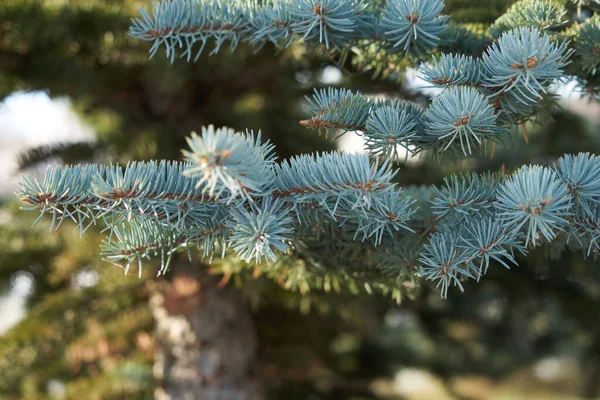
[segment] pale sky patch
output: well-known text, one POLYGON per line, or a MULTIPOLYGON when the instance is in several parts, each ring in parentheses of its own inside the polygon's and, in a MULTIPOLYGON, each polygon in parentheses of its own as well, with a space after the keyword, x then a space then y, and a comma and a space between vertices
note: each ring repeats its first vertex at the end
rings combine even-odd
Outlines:
POLYGON ((0 162, 2 166, 0 170, 0 197, 11 196, 17 188, 18 175, 17 168, 17 155, 29 148, 50 144, 90 141, 94 141, 95 137, 93 128, 83 122, 79 116, 73 111, 70 100, 66 98, 51 99, 46 92, 17 92, 7 97, 0 105, 0 162))

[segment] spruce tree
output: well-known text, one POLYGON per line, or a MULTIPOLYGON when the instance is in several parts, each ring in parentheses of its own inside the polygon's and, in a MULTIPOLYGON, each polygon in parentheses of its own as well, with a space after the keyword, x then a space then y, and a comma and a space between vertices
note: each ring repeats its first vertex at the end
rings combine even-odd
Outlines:
POLYGON ((161 257, 159 275, 166 273, 173 253, 197 247, 207 259, 232 254, 275 275, 284 275, 289 288, 341 285, 343 281, 389 293, 400 300, 402 285, 420 277, 434 281, 445 297, 450 286, 462 287, 465 279, 481 279, 493 259, 506 267, 516 263, 514 255, 548 243, 559 243, 592 256, 599 251, 597 217, 600 200, 600 159, 588 153, 564 156, 549 165, 525 165, 512 173, 450 176, 443 186, 416 191, 394 183, 399 146, 410 156, 423 155, 433 162, 442 157, 466 158, 477 152, 490 155, 498 145, 510 146, 511 132, 537 117, 539 109, 553 100, 549 85, 567 76, 567 67, 573 63, 591 97, 597 97, 598 35, 600 27, 596 15, 576 25, 566 17, 566 5, 551 2, 523 1, 515 4, 483 34, 452 23, 450 17, 442 14, 444 3, 438 0, 397 0, 374 4, 352 0, 248 2, 178 0, 159 2, 133 22, 131 36, 152 42, 151 55, 163 47, 168 58, 197 61, 205 49, 213 54, 228 46, 232 51, 244 40, 259 48, 271 44, 282 49, 301 39, 309 49, 327 51, 334 57, 351 57, 350 51, 360 54, 372 48, 384 59, 400 56, 414 62, 422 61, 420 75, 433 86, 444 89, 427 108, 394 99, 375 100, 358 92, 332 88, 318 91, 307 101, 311 118, 299 122, 303 126, 336 137, 350 131, 361 131, 371 155, 331 153, 304 155, 277 162, 273 145, 254 132, 207 126, 189 136, 183 162, 132 162, 124 166, 74 165, 49 169, 42 182, 25 177, 19 197, 33 209, 52 216, 51 230, 72 219, 81 232, 102 221, 108 228, 108 237, 102 252, 106 260, 122 264, 126 274, 134 263, 141 275, 144 258, 161 257), (285 270, 300 258, 309 269, 303 280, 285 270), (359 262, 364 266, 353 271, 326 258, 333 255, 359 262), (456 43, 472 41, 470 55, 460 53, 456 43))
POLYGON ((160 261, 159 274, 167 274, 175 253, 197 251, 207 260, 223 257, 240 261, 225 264, 225 274, 239 274, 250 268, 276 280, 285 288, 305 293, 312 289, 381 292, 397 300, 432 280, 444 297, 453 286, 462 290, 469 278, 478 281, 493 267, 514 267, 521 256, 538 248, 580 250, 584 257, 594 257, 599 249, 600 158, 590 153, 570 154, 515 169, 448 176, 441 186, 400 186, 398 166, 404 158, 419 156, 427 163, 456 163, 476 157, 488 156, 528 141, 526 126, 544 121, 555 100, 549 85, 560 79, 574 78, 592 102, 599 96, 599 27, 596 2, 519 1, 486 27, 453 21, 452 6, 445 16, 442 0, 399 0, 379 2, 319 0, 256 2, 175 0, 159 2, 133 22, 131 36, 152 42, 151 54, 163 49, 170 60, 197 61, 206 51, 215 54, 247 42, 257 50, 270 45, 282 50, 299 42, 310 51, 327 55, 341 65, 388 80, 397 78, 408 65, 418 66, 421 78, 443 91, 425 106, 392 98, 377 99, 356 91, 337 88, 318 89, 306 102, 310 115, 299 124, 333 139, 356 131, 364 137, 368 154, 319 153, 276 160, 274 146, 257 132, 207 125, 189 137, 183 161, 132 162, 125 165, 75 165, 50 168, 42 181, 24 177, 19 195, 29 208, 49 215, 51 231, 71 219, 82 234, 97 223, 108 228, 102 256, 129 271, 133 265, 141 275, 146 258, 157 257, 160 261))

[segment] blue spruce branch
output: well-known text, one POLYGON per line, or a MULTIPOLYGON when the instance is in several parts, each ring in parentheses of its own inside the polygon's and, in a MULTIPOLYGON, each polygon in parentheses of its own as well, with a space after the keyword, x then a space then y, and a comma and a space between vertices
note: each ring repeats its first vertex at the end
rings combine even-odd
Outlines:
MULTIPOLYGON (((364 136, 368 154, 329 153, 299 156, 278 162, 272 143, 263 143, 260 134, 210 126, 189 137, 183 162, 132 162, 124 166, 75 165, 49 168, 43 180, 23 177, 19 194, 25 208, 50 217, 51 231, 71 219, 82 234, 92 225, 103 225, 108 232, 101 251, 105 260, 122 265, 127 273, 133 264, 141 269, 148 258, 160 257, 159 275, 166 272, 174 253, 197 248, 206 259, 235 255, 240 263, 229 263, 228 271, 240 271, 249 265, 292 290, 378 291, 399 298, 416 287, 418 277, 435 282, 444 297, 451 286, 463 290, 467 279, 481 280, 493 263, 509 268, 531 249, 548 245, 582 251, 585 256, 597 256, 600 251, 600 159, 592 154, 566 155, 551 165, 525 165, 510 175, 494 174, 451 176, 440 187, 398 187, 393 166, 400 146, 409 154, 426 153, 466 157, 505 142, 511 128, 534 118, 542 105, 553 100, 549 85, 573 73, 593 97, 600 93, 597 71, 600 63, 598 15, 570 22, 569 7, 549 1, 520 0, 488 29, 453 23, 442 12, 445 4, 440 0, 389 0, 383 4, 359 0, 162 0, 134 20, 130 35, 151 42, 151 55, 163 48, 172 62, 177 56, 196 61, 208 45, 212 54, 247 42, 257 50, 268 43, 282 49, 300 41, 311 49, 323 48, 331 54, 352 55, 354 64, 380 71, 421 60, 420 74, 431 86, 443 89, 426 110, 413 103, 392 99, 376 100, 367 95, 336 88, 317 90, 308 103, 309 118, 300 124, 335 137, 353 130, 364 136)), ((577 7, 598 10, 598 0, 577 0, 577 7)))
MULTIPOLYGON (((586 154, 563 157, 554 167, 525 166, 509 177, 495 175, 454 177, 447 180, 444 187, 405 193, 392 181, 395 174, 388 161, 370 161, 367 155, 352 155, 337 153, 297 157, 277 163, 269 156, 272 145, 260 143, 254 134, 207 127, 189 140, 192 150, 185 153, 192 163, 132 163, 124 169, 119 166, 71 166, 50 168, 42 183, 25 176, 19 196, 29 207, 52 215, 54 229, 66 219, 74 219, 81 228, 83 220, 102 221, 112 230, 103 248, 103 258, 113 262, 124 262, 126 272, 134 262, 141 268, 143 259, 160 255, 162 273, 166 272, 173 252, 197 246, 208 258, 220 251, 222 256, 230 250, 244 261, 259 264, 274 262, 283 254, 312 254, 310 258, 317 260, 318 245, 308 246, 317 231, 330 232, 334 246, 355 242, 391 258, 398 250, 397 241, 411 244, 418 259, 416 270, 422 276, 437 282, 445 296, 450 285, 461 287, 464 279, 478 279, 487 272, 491 259, 507 266, 517 263, 513 253, 557 240, 580 246, 590 254, 597 252, 600 235, 597 215, 600 202, 600 164, 597 157, 586 154), (248 191, 245 196, 232 196, 239 183, 233 178, 247 176, 243 166, 267 171, 272 178, 263 184, 260 191, 248 191), (213 187, 225 187, 217 194, 205 194, 213 187), (214 157, 225 153, 229 156, 221 159, 214 157), (425 210, 417 212, 415 203, 425 210), (343 241, 335 232, 347 237, 343 241)), ((378 269, 374 267, 357 271, 358 276, 367 276, 378 269)), ((402 283, 396 280, 381 290, 388 291, 402 283)), ((410 276, 400 268, 397 276, 410 276)))

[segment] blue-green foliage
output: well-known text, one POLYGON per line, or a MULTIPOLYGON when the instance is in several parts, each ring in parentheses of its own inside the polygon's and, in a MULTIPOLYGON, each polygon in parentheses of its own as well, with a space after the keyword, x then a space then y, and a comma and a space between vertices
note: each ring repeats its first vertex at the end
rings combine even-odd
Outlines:
POLYGON ((367 148, 371 154, 384 156, 394 160, 398 155, 398 146, 405 148, 409 153, 416 154, 428 146, 432 147, 432 142, 425 132, 425 110, 413 103, 387 99, 383 100, 375 100, 358 92, 354 93, 345 89, 330 88, 316 91, 312 98, 308 98, 307 111, 314 115, 311 119, 300 121, 302 125, 308 128, 326 132, 330 132, 343 134, 349 131, 361 131, 364 135, 367 148))
POLYGON ((326 132, 333 131, 333 132, 340 131, 343 133, 353 130, 363 130, 368 116, 373 107, 373 102, 367 97, 363 96, 359 93, 352 93, 350 90, 329 88, 328 90, 323 89, 319 91, 315 89, 315 95, 311 98, 307 98, 308 102, 307 109, 310 113, 314 115, 310 120, 301 121, 301 124, 308 128, 315 129, 326 132))
POLYGON ((409 229, 405 224, 412 213, 411 208, 412 200, 408 198, 400 198, 401 192, 391 181, 394 175, 389 162, 371 163, 366 155, 350 155, 338 153, 321 155, 304 155, 284 161, 276 167, 276 180, 274 184, 273 196, 277 198, 289 199, 290 209, 295 212, 299 222, 312 225, 327 220, 333 221, 339 226, 350 223, 355 225, 355 238, 359 237, 363 240, 372 237, 376 244, 381 242, 383 233, 397 231, 401 229, 409 229))
POLYGON ((425 132, 424 137, 443 151, 451 149, 459 150, 466 156, 470 155, 477 148, 485 145, 488 140, 495 140, 504 134, 505 129, 496 124, 496 115, 492 107, 483 95, 475 89, 470 87, 452 87, 434 99, 426 114, 425 121, 425 132))
POLYGON ((396 99, 386 98, 388 99, 381 99, 377 100, 374 104, 374 110, 375 110, 381 107, 390 107, 396 111, 396 113, 400 113, 407 112, 410 116, 412 120, 416 122, 415 128, 417 133, 417 137, 423 133, 424 127, 423 123, 424 119, 425 109, 421 106, 415 103, 396 99))
POLYGON ((502 35, 497 43, 492 44, 488 50, 483 56, 483 61, 485 72, 485 86, 495 92, 495 96, 501 99, 501 107, 509 113, 514 113, 518 110, 511 106, 511 102, 507 101, 506 95, 510 94, 518 102, 524 105, 535 105, 546 92, 549 84, 562 75, 562 69, 569 63, 568 59, 573 50, 567 49, 567 42, 553 42, 549 36, 541 33, 535 28, 518 28, 502 35))
POLYGON ((418 122, 406 107, 400 110, 390 105, 379 107, 369 115, 364 129, 365 145, 372 155, 395 159, 399 157, 398 150, 398 146, 405 148, 408 155, 412 150, 410 146, 412 139, 419 135, 419 129, 418 122))
POLYGON ((585 152, 576 156, 566 155, 552 168, 539 166, 524 166, 510 176, 490 175, 477 175, 455 176, 446 180, 442 188, 434 189, 434 197, 430 201, 432 209, 436 216, 435 232, 429 238, 419 259, 423 267, 422 274, 425 278, 436 281, 444 294, 450 286, 457 286, 462 289, 462 281, 467 278, 478 279, 487 271, 490 260, 494 260, 508 268, 512 264, 516 264, 514 253, 524 253, 526 249, 550 243, 564 243, 575 249, 582 249, 586 255, 598 255, 600 235, 598 207, 600 203, 598 196, 600 181, 600 167, 597 157, 585 152))
POLYGON ((257 8, 252 19, 249 22, 253 33, 250 40, 252 44, 260 46, 269 41, 276 46, 287 47, 292 43, 295 37, 291 28, 292 22, 291 6, 289 2, 283 1, 274 1, 271 7, 265 7, 257 8))
MULTIPOLYGON (((171 61, 178 55, 188 60, 196 60, 210 41, 213 54, 228 46, 232 51, 244 40, 259 48, 269 42, 280 48, 285 48, 295 41, 300 41, 310 48, 322 47, 332 54, 347 54, 350 49, 372 69, 380 72, 387 67, 384 60, 389 59, 391 68, 397 68, 399 51, 424 58, 438 47, 446 51, 456 51, 479 57, 492 42, 491 38, 505 35, 501 49, 495 48, 488 49, 489 61, 486 65, 487 86, 492 87, 501 113, 500 118, 507 123, 521 123, 529 118, 535 111, 530 103, 545 93, 545 80, 558 77, 551 72, 564 66, 572 50, 567 43, 555 41, 564 36, 572 15, 564 3, 550 0, 523 0, 516 3, 485 32, 466 24, 451 23, 448 16, 442 15, 445 3, 441 0, 390 0, 382 3, 359 0, 162 0, 155 3, 150 11, 142 9, 140 17, 134 20, 130 32, 133 37, 152 42, 151 52, 152 56, 163 46, 171 61), (528 66, 529 74, 521 73, 517 85, 523 86, 524 91, 506 89, 514 83, 515 71, 508 70, 514 65, 528 66), (533 75, 533 82, 521 79, 526 75, 533 75), (516 59, 510 64, 504 63, 512 58, 516 59), (369 60, 373 55, 377 60, 369 60)), ((598 96, 600 88, 593 76, 598 64, 598 28, 591 18, 574 31, 574 42, 585 69, 576 72, 583 86, 594 96, 598 96)), ((597 0, 573 0, 581 7, 598 11, 597 0)))
POLYGON ((500 225, 493 217, 475 218, 471 221, 452 220, 452 223, 442 225, 440 231, 431 235, 429 242, 425 245, 420 260, 423 266, 421 275, 426 279, 436 281, 443 297, 445 297, 450 286, 457 286, 462 290, 464 290, 461 282, 468 278, 479 280, 488 270, 490 261, 494 260, 507 268, 517 264, 514 255, 515 250, 524 253, 524 247, 520 239, 519 235, 509 234, 505 226, 500 225))
POLYGON ((433 190, 435 197, 431 202, 431 208, 438 218, 442 218, 456 213, 463 216, 482 216, 494 214, 494 205, 496 197, 496 190, 502 178, 499 174, 488 174, 484 175, 472 174, 461 176, 454 176, 444 179, 444 185, 439 188, 434 187, 433 190))
POLYGON ((416 127, 408 126, 402 109, 381 111, 378 105, 367 96, 341 89, 322 90, 309 100, 308 110, 314 117, 301 123, 308 128, 340 131, 361 130, 366 139, 366 147, 371 153, 397 157, 393 143, 410 149, 413 154, 423 150, 468 156, 478 149, 487 152, 492 142, 502 143, 509 132, 509 125, 526 121, 532 118, 538 105, 544 98, 551 83, 560 78, 573 50, 567 48, 567 43, 554 41, 548 36, 535 28, 517 28, 506 33, 480 58, 444 54, 421 66, 421 76, 433 86, 444 88, 443 92, 433 100, 425 115, 412 115, 416 127), (393 127, 394 133, 388 134, 393 127))
POLYGON ((241 40, 246 40, 258 47, 269 41, 279 47, 288 47, 293 40, 303 40, 308 44, 322 44, 327 49, 342 49, 350 43, 362 40, 375 41, 390 49, 398 48, 405 52, 411 51, 418 54, 436 46, 446 28, 447 16, 440 15, 444 5, 441 0, 390 0, 379 14, 374 13, 369 1, 361 0, 268 0, 260 2, 252 0, 165 0, 155 3, 150 13, 142 8, 140 18, 135 19, 130 32, 134 37, 153 42, 152 55, 163 45, 166 50, 167 56, 173 60, 177 53, 189 60, 197 60, 210 38, 215 40, 212 53, 218 52, 227 42, 233 51, 241 40))
POLYGON ((52 214, 51 230, 56 229, 68 218, 72 219, 79 227, 82 232, 85 230, 84 223, 87 219, 94 218, 95 213, 90 214, 87 209, 87 205, 94 206, 101 202, 101 198, 90 192, 92 181, 96 176, 105 176, 106 167, 92 165, 79 165, 63 168, 49 167, 46 172, 44 181, 40 182, 28 176, 23 176, 21 184, 25 193, 22 199, 33 206, 24 208, 28 210, 41 208, 40 219, 47 212, 52 214), (47 193, 54 193, 52 197, 48 198, 47 193))
POLYGON ((135 20, 130 33, 140 39, 154 41, 150 52, 154 56, 161 46, 165 47, 167 56, 173 61, 180 48, 181 56, 190 61, 194 55, 194 60, 198 59, 209 40, 214 40, 214 47, 212 53, 217 53, 225 43, 229 43, 231 50, 235 49, 242 38, 246 37, 250 31, 248 21, 252 8, 249 2, 241 2, 210 0, 178 0, 170 1, 155 2, 150 13, 144 9, 140 9, 141 17, 135 20))
POLYGON ((288 207, 284 207, 284 202, 280 200, 274 200, 269 197, 263 200, 259 206, 254 202, 249 205, 240 205, 231 210, 231 220, 227 222, 231 233, 229 243, 232 248, 244 261, 261 263, 263 258, 269 261, 274 261, 276 257, 275 251, 284 252, 288 249, 291 239, 293 219, 290 214, 288 207))
POLYGON ((437 45, 440 40, 440 36, 446 29, 446 22, 449 16, 439 16, 444 7, 443 1, 439 0, 388 0, 382 14, 380 25, 387 39, 390 40, 394 48, 399 46, 406 54, 413 48, 418 54, 437 45))
MULTIPOLYGON (((151 12, 143 11, 130 30, 134 37, 152 42, 151 55, 163 47, 171 61, 177 55, 195 61, 210 42, 214 54, 227 45, 233 50, 243 40, 258 48, 269 42, 282 49, 297 41, 335 53, 376 48, 383 55, 391 55, 402 61, 402 53, 423 58, 440 46, 442 54, 422 63, 419 74, 432 86, 443 89, 427 109, 396 99, 377 100, 367 95, 338 88, 318 89, 308 103, 309 118, 300 124, 335 136, 353 130, 364 136, 368 154, 333 153, 302 155, 277 162, 272 144, 262 142, 259 134, 209 126, 189 138, 184 162, 132 162, 125 166, 80 165, 49 168, 43 181, 24 176, 19 195, 28 209, 52 216, 51 231, 71 219, 82 233, 91 225, 104 224, 108 233, 101 252, 105 259, 126 268, 154 256, 161 257, 160 274, 165 272, 175 251, 197 248, 205 258, 233 253, 246 263, 256 264, 285 287, 305 291, 313 287, 338 290, 344 284, 353 292, 360 286, 399 298, 406 287, 414 286, 417 275, 436 283, 444 297, 452 285, 462 290, 466 279, 480 280, 494 261, 507 268, 518 263, 516 256, 536 247, 551 244, 582 251, 588 257, 600 253, 600 158, 591 154, 566 155, 551 166, 523 166, 511 175, 494 174, 451 176, 439 187, 397 187, 393 161, 399 158, 399 147, 411 155, 420 153, 451 154, 462 157, 504 141, 511 126, 534 118, 540 102, 549 100, 549 85, 564 76, 564 70, 572 60, 588 75, 577 75, 600 94, 595 76, 600 62, 600 27, 597 15, 572 28, 572 35, 559 31, 569 23, 562 3, 528 0, 518 2, 486 32, 477 33, 462 25, 448 24, 442 0, 390 0, 376 3, 360 0, 165 0, 155 3, 151 12), (466 54, 444 53, 450 47, 466 54)), ((579 0, 576 4, 593 11, 599 0, 579 0)))
POLYGON ((572 204, 570 195, 565 184, 557 179, 556 173, 547 167, 535 166, 531 167, 522 167, 515 174, 500 185, 497 201, 498 216, 505 225, 510 226, 516 231, 527 231, 526 244, 530 242, 535 246, 537 241, 544 239, 550 242, 568 223, 567 218, 572 216, 571 212, 572 204))
POLYGON ((188 140, 191 151, 183 151, 185 159, 194 166, 183 171, 185 176, 198 178, 197 187, 203 187, 203 194, 208 193, 210 197, 216 198, 235 197, 239 195, 250 197, 263 194, 273 178, 271 168, 274 161, 273 146, 269 143, 261 144, 261 134, 255 135, 251 132, 244 135, 235 133, 233 129, 215 129, 212 125, 207 128, 203 128, 201 137, 194 132, 188 140))
POLYGON ((600 158, 589 154, 583 154, 576 157, 567 155, 559 159, 555 167, 556 172, 562 181, 565 182, 573 200, 575 213, 580 216, 593 218, 596 214, 597 205, 600 204, 600 198, 597 193, 600 193, 600 158))
POLYGON ((436 87, 444 88, 448 86, 459 85, 478 85, 482 84, 483 74, 483 66, 480 59, 477 59, 470 56, 447 54, 441 54, 440 58, 434 57, 430 64, 425 63, 421 65, 420 71, 422 78, 436 87))
MULTIPOLYGON (((527 165, 508 177, 494 175, 451 177, 442 188, 403 191, 393 183, 394 172, 389 161, 370 161, 367 155, 335 153, 299 156, 276 164, 270 156, 271 145, 259 143, 253 134, 209 127, 189 141, 195 150, 186 153, 191 163, 131 163, 125 168, 118 166, 77 166, 51 167, 42 183, 27 177, 22 180, 20 198, 34 209, 53 215, 52 230, 72 218, 80 228, 103 221, 110 231, 102 253, 106 260, 124 263, 125 270, 151 256, 161 256, 161 273, 165 273, 173 252, 197 246, 206 257, 230 249, 245 261, 255 263, 274 261, 279 255, 307 251, 306 244, 315 229, 338 233, 350 241, 365 242, 387 255, 380 259, 388 273, 392 271, 388 261, 404 257, 396 252, 412 242, 411 259, 421 264, 421 276, 437 282, 444 296, 452 284, 462 288, 464 278, 480 279, 487 271, 492 259, 506 266, 516 263, 513 253, 553 241, 562 240, 591 254, 598 250, 600 189, 600 164, 597 157, 586 154, 563 157, 554 168, 527 165), (229 187, 241 173, 240 168, 223 168, 215 174, 215 163, 204 160, 227 151, 227 147, 240 153, 236 165, 251 165, 271 177, 258 191, 247 191, 244 196, 231 196, 238 184, 229 187), (211 193, 212 186, 226 189, 211 193), (186 171, 195 171, 190 178, 186 171)), ((407 276, 400 265, 396 276, 407 276)), ((381 288, 386 292, 394 289, 389 283, 381 288)), ((315 258, 332 256, 312 254, 315 258)))
POLYGON ((330 223, 337 227, 353 226, 354 239, 379 244, 385 235, 392 235, 399 230, 410 230, 406 223, 412 214, 411 197, 401 197, 401 191, 392 181, 394 174, 388 161, 371 162, 367 155, 351 155, 335 153, 296 157, 276 164, 271 154, 272 145, 260 143, 260 135, 236 132, 228 128, 216 129, 210 126, 188 140, 191 150, 184 153, 189 163, 154 162, 130 164, 126 166, 77 166, 51 167, 42 182, 26 177, 22 180, 21 199, 43 214, 50 213, 53 219, 52 229, 58 228, 66 218, 74 220, 83 232, 87 226, 103 221, 111 231, 102 252, 106 259, 114 262, 125 261, 127 271, 132 263, 159 253, 163 259, 162 273, 166 269, 172 253, 182 247, 197 246, 209 257, 217 250, 226 251, 229 247, 243 260, 256 262, 273 261, 276 254, 291 248, 303 226, 313 227, 320 223, 330 223))
POLYGON ((357 21, 362 18, 362 13, 365 9, 355 0, 297 0, 291 10, 290 15, 294 21, 291 25, 292 31, 307 41, 316 41, 319 43, 324 43, 326 48, 335 47, 341 47, 351 39, 358 26, 357 21))

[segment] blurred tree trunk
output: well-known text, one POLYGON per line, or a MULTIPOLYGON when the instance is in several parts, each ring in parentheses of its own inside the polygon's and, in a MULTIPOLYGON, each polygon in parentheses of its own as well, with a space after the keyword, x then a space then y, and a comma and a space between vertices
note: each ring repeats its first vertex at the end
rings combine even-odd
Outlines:
POLYGON ((217 288, 217 279, 198 272, 201 268, 189 265, 176 265, 170 272, 170 279, 150 296, 150 304, 155 321, 156 348, 154 373, 160 384, 155 396, 157 400, 180 400, 195 399, 218 400, 257 400, 263 398, 262 386, 255 374, 257 363, 257 338, 255 328, 248 308, 242 301, 238 292, 229 287, 222 289, 217 288))

